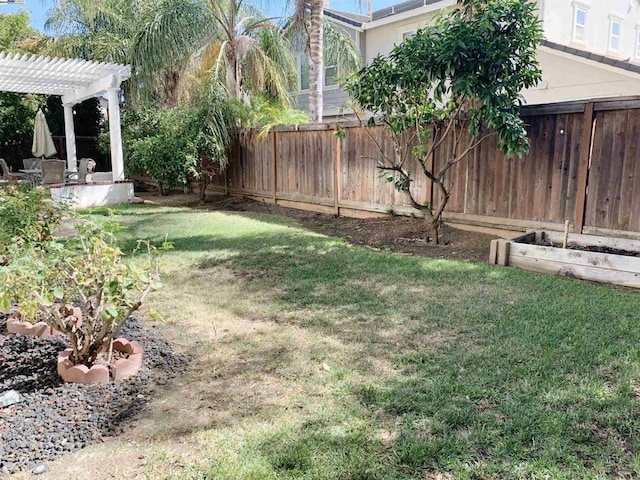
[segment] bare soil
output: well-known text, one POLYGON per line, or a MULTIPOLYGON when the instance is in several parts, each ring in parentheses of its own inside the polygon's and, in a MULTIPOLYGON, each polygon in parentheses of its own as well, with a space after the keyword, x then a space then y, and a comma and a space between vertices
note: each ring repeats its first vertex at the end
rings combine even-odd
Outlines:
POLYGON ((424 242, 427 234, 426 222, 419 218, 396 216, 388 216, 377 218, 358 219, 289 208, 240 197, 224 196, 208 196, 206 204, 201 204, 195 195, 174 195, 166 197, 153 196, 143 195, 144 200, 161 204, 226 211, 266 213, 283 216, 293 220, 303 227, 320 234, 341 238, 352 244, 366 246, 371 248, 433 258, 479 262, 486 262, 489 256, 490 242, 497 236, 457 229, 444 224, 440 230, 440 245, 431 245, 424 242))
MULTIPOLYGON (((640 257, 640 252, 613 248, 604 246, 586 245, 577 245, 570 243, 567 244, 567 249, 572 250, 577 250, 586 252, 601 253, 625 256, 636 257, 640 257)), ((562 248, 562 243, 554 243, 548 240, 541 240, 533 244, 537 245, 558 248, 562 248)))

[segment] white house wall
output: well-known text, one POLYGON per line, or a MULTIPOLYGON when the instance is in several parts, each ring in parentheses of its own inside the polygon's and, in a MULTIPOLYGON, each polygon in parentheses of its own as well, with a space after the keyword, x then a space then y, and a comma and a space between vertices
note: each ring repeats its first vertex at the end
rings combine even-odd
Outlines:
POLYGON ((639 60, 637 46, 638 32, 640 28, 640 10, 633 0, 538 0, 545 38, 552 42, 565 45, 618 59, 639 60), (587 12, 586 40, 582 42, 573 41, 575 7, 584 8, 587 12), (610 23, 612 18, 618 19, 622 25, 620 52, 609 51, 610 23))
POLYGON ((622 96, 640 95, 640 75, 619 73, 593 62, 585 61, 567 54, 552 52, 544 48, 540 48, 537 55, 543 74, 543 80, 538 87, 524 92, 526 103, 530 105, 551 103, 583 99, 622 96))
POLYGON ((423 27, 432 22, 438 12, 431 12, 373 28, 366 29, 365 48, 365 61, 367 65, 378 55, 385 55, 389 54, 395 45, 401 43, 403 32, 415 31, 423 27))

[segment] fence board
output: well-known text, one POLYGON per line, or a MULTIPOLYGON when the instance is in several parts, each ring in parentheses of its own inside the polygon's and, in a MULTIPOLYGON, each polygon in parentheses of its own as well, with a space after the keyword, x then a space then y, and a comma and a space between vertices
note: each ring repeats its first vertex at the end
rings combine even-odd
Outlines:
POLYGON ((640 182, 640 109, 611 110, 596 111, 596 124, 591 162, 585 219, 585 226, 613 230, 640 231, 640 195, 639 190, 640 182))

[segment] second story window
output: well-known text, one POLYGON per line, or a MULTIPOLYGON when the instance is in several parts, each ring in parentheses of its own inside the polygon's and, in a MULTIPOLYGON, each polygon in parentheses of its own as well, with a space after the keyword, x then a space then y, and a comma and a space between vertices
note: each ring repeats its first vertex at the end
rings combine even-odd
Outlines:
MULTIPOLYGON (((310 88, 309 71, 309 57, 306 53, 298 57, 298 73, 300 86, 300 90, 307 90, 310 88)), ((325 71, 324 80, 324 87, 338 85, 337 79, 338 70, 336 65, 326 65, 324 71, 325 71)))
POLYGON ((337 66, 335 65, 325 66, 325 76, 324 83, 325 81, 325 86, 328 86, 337 85, 337 79, 336 81, 337 73, 337 66))
POLYGON ((610 22, 609 50, 613 52, 619 52, 620 48, 622 28, 622 24, 620 20, 615 19, 611 19, 610 22))
POLYGON ((576 6, 575 9, 574 23, 573 36, 573 40, 577 42, 586 43, 587 14, 587 10, 584 8, 576 6))
POLYGON ((299 68, 300 90, 309 90, 309 58, 307 54, 299 56, 299 68))

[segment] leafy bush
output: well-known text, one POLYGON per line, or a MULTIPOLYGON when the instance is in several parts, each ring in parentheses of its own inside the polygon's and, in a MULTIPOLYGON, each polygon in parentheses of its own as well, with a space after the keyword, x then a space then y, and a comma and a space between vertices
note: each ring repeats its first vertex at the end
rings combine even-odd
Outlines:
POLYGON ((48 248, 39 250, 22 250, 22 254, 0 269, 0 308, 23 320, 34 322, 42 321, 68 336, 73 349, 70 359, 74 364, 93 365, 103 345, 112 345, 113 340, 131 314, 139 308, 151 289, 157 286, 158 268, 153 256, 153 249, 148 243, 140 242, 147 254, 138 256, 142 261, 124 261, 122 252, 114 244, 113 236, 94 225, 89 224, 80 228, 80 237, 63 243, 50 242, 48 248), (82 314, 82 323, 73 308, 69 305, 81 306, 82 314))
POLYGON ((133 173, 147 173, 158 185, 161 195, 168 195, 171 189, 180 186, 187 185, 188 174, 195 166, 193 157, 188 156, 188 142, 184 134, 184 116, 181 111, 167 108, 148 108, 140 111, 127 113, 125 117, 125 126, 126 164, 129 171, 133 173))
POLYGON ((253 130, 258 130, 258 137, 262 139, 266 138, 272 128, 278 125, 294 125, 305 124, 309 122, 308 116, 305 112, 295 109, 287 107, 269 100, 265 97, 252 97, 250 103, 247 107, 243 119, 243 126, 247 129, 243 132, 245 135, 253 130))
POLYGON ((63 207, 52 202, 47 191, 41 188, 33 189, 29 186, 21 185, 12 185, 0 190, 0 255, 6 255, 11 244, 19 244, 21 248, 40 247, 47 244, 52 238, 54 231, 60 223, 62 216, 69 213, 63 207))
POLYGON ((172 188, 186 185, 191 176, 204 183, 204 187, 227 165, 227 153, 236 133, 238 110, 236 102, 220 89, 207 84, 194 93, 190 104, 177 109, 149 107, 136 111, 126 112, 125 117, 125 138, 127 161, 127 167, 131 173, 146 173, 157 182, 162 195, 167 195, 172 188))
POLYGON ((221 174, 227 166, 229 151, 235 139, 238 128, 238 118, 240 114, 240 105, 228 98, 227 94, 209 84, 205 84, 192 98, 190 106, 182 110, 184 118, 184 134, 187 144, 187 156, 193 166, 192 174, 199 182, 199 194, 201 201, 205 200, 207 187, 215 177, 221 174))

